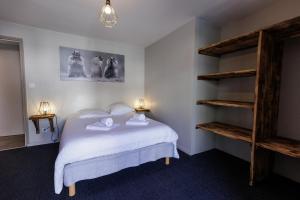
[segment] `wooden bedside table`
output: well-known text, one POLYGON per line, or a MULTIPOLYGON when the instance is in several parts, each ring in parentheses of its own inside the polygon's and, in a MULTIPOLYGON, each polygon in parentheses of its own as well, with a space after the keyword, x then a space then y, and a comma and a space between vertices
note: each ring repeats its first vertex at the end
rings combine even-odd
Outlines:
POLYGON ((50 125, 50 129, 52 133, 53 132, 55 131, 54 126, 53 120, 56 115, 54 114, 47 114, 43 115, 33 115, 29 117, 29 120, 33 120, 32 121, 36 129, 36 133, 38 134, 40 133, 39 120, 44 119, 48 119, 50 125))
POLYGON ((150 109, 142 108, 135 108, 135 112, 140 113, 150 112, 150 109))

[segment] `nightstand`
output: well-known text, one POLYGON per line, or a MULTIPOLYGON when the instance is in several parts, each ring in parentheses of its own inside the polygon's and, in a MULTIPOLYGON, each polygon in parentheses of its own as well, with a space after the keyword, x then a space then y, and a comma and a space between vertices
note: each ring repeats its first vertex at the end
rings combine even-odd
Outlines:
POLYGON ((50 129, 52 133, 53 132, 55 131, 54 126, 53 120, 56 115, 54 114, 46 114, 42 115, 34 115, 30 116, 29 120, 33 120, 32 121, 36 129, 36 133, 38 134, 40 133, 39 120, 46 119, 48 119, 50 125, 50 129))
POLYGON ((150 111, 150 109, 142 108, 135 108, 135 112, 140 113, 149 113, 150 111))

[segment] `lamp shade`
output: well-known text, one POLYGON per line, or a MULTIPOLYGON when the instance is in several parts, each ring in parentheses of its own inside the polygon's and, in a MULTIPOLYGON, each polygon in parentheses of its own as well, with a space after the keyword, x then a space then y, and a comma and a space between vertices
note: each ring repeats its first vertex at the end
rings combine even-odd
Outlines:
POLYGON ((145 108, 145 100, 142 98, 141 97, 138 101, 138 108, 141 108, 139 109, 145 108))
POLYGON ((106 0, 106 4, 102 7, 100 15, 100 20, 104 25, 106 27, 111 28, 117 24, 117 17, 116 13, 114 9, 111 5, 110 0, 106 0))
POLYGON ((49 102, 43 101, 41 101, 40 104, 39 108, 39 112, 40 114, 44 114, 44 115, 49 113, 50 109, 50 106, 49 102))

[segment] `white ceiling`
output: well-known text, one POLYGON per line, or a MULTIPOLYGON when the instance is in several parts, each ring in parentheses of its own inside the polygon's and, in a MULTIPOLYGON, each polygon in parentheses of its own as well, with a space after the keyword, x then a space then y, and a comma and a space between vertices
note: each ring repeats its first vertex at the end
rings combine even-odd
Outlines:
POLYGON ((98 20, 98 12, 106 0, 0 0, 0 19, 57 31, 76 34, 85 36, 96 37, 103 39, 123 42, 138 45, 147 46, 173 31, 190 20, 195 16, 199 16, 215 24, 220 25, 245 16, 271 3, 274 0, 111 0, 112 4, 116 11, 119 18, 118 23, 113 29, 105 28, 98 20))

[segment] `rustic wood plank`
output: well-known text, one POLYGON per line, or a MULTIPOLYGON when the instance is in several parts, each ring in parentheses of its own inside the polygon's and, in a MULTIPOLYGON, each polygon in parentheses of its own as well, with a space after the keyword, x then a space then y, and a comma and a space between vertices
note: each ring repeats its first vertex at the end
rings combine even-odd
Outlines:
POLYGON ((237 51, 255 47, 258 45, 259 33, 261 31, 267 32, 272 35, 278 40, 284 40, 286 39, 300 37, 300 17, 294 17, 296 18, 289 19, 271 26, 266 27, 256 31, 233 38, 222 41, 208 46, 207 47, 198 49, 198 53, 205 55, 218 57, 224 54, 231 53, 237 51))
POLYGON ((251 143, 252 142, 251 135, 252 130, 244 128, 227 124, 222 123, 218 122, 210 122, 212 123, 198 124, 196 127, 196 129, 201 129, 215 133, 232 139, 239 140, 251 143))
POLYGON ((139 113, 150 112, 151 112, 150 109, 144 108, 135 108, 135 112, 139 113))
POLYGON ((255 146, 254 157, 254 161, 252 161, 252 154, 253 150, 251 153, 250 174, 250 176, 249 185, 252 186, 258 181, 262 181, 264 179, 271 173, 273 169, 274 159, 274 154, 271 152, 261 148, 257 148, 257 145, 252 144, 252 148, 253 147, 255 146))
POLYGON ((218 57, 224 54, 226 54, 241 50, 252 48, 258 46, 258 42, 259 32, 257 31, 251 33, 243 35, 216 43, 204 48, 200 48, 198 51, 199 54, 218 57))
POLYGON ((29 117, 29 120, 42 119, 54 118, 55 116, 55 114, 45 114, 41 115, 33 115, 29 117))
POLYGON ((273 155, 269 152, 261 150, 257 150, 255 144, 261 140, 275 136, 277 133, 277 124, 279 104, 281 69, 281 62, 283 51, 283 43, 277 40, 270 34, 261 30, 260 34, 257 58, 257 69, 255 93, 254 118, 252 138, 253 144, 251 154, 251 158, 250 183, 254 183, 255 180, 260 180, 269 175, 270 174, 273 162, 273 155))
POLYGON ((300 141, 295 140, 282 137, 275 137, 271 138, 268 138, 256 143, 257 146, 273 151, 283 154, 293 157, 298 158, 300 158, 300 141))
POLYGON ((284 21, 268 27, 264 28, 263 31, 265 31, 274 36, 278 40, 284 40, 286 39, 300 37, 300 16, 298 17, 297 17, 290 19, 284 21))
POLYGON ((242 70, 227 72, 213 73, 205 75, 200 75, 198 76, 198 80, 218 80, 222 79, 235 78, 248 77, 255 76, 256 74, 256 69, 245 69, 247 70, 242 70))
POLYGON ((237 101, 223 100, 198 100, 197 103, 199 105, 205 105, 218 106, 231 107, 238 108, 253 109, 254 107, 254 103, 252 102, 237 101))

